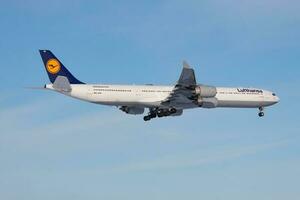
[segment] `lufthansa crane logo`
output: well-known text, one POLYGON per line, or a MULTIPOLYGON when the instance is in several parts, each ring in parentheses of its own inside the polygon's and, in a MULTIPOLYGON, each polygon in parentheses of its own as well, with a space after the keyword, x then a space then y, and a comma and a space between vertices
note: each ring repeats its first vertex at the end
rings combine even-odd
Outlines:
POLYGON ((56 74, 60 71, 61 67, 60 62, 56 59, 51 59, 47 61, 46 67, 48 72, 52 74, 56 74))

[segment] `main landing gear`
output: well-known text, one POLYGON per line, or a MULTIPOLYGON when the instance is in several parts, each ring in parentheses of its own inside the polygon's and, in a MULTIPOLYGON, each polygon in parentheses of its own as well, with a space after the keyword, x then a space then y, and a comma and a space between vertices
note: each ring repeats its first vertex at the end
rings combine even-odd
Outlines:
POLYGON ((158 118, 162 117, 165 117, 173 114, 177 112, 178 111, 174 108, 165 109, 157 108, 155 109, 150 109, 150 111, 148 115, 144 116, 144 121, 148 121, 152 119, 153 118, 160 117, 158 118))
POLYGON ((263 113, 264 108, 263 107, 259 107, 259 111, 258 115, 259 117, 263 117, 264 115, 264 111, 263 113))
POLYGON ((152 119, 152 118, 156 118, 157 114, 156 112, 150 111, 148 115, 144 116, 144 121, 148 121, 152 119))

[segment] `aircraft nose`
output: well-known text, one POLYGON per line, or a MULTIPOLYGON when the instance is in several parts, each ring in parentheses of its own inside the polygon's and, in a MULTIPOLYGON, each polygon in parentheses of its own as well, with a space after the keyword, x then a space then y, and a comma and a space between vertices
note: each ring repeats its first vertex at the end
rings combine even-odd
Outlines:
POLYGON ((279 102, 280 100, 280 99, 275 93, 271 93, 272 95, 271 100, 272 98, 271 102, 272 100, 273 104, 275 104, 279 102))

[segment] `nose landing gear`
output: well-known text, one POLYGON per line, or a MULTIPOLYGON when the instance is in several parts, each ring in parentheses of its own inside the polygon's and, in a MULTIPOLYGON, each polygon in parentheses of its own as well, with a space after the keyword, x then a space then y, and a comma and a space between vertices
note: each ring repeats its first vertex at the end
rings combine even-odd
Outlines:
POLYGON ((259 107, 259 111, 258 115, 259 117, 263 117, 264 115, 264 111, 263 113, 264 108, 263 107, 259 107))

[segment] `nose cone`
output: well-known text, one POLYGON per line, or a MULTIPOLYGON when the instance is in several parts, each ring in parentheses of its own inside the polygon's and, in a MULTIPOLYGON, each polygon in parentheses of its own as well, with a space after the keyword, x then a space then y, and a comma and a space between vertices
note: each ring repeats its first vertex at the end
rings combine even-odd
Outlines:
POLYGON ((280 100, 280 98, 278 96, 274 95, 274 92, 271 98, 272 105, 277 104, 280 100))
POLYGON ((278 103, 280 100, 281 99, 277 96, 275 96, 275 103, 278 103))
POLYGON ((280 99, 275 93, 271 92, 270 92, 265 96, 265 100, 268 105, 269 106, 273 105, 279 102, 280 100, 280 99))

